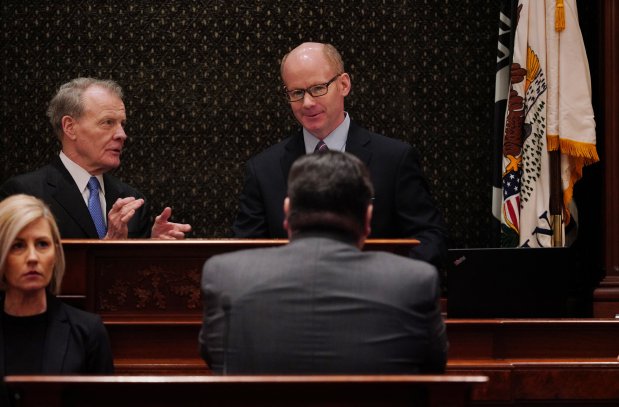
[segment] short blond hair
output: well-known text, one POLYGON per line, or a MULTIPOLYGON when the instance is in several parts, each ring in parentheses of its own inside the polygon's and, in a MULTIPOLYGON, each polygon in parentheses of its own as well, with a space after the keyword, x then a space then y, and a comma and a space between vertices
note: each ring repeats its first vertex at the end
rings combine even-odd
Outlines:
POLYGON ((55 220, 51 211, 44 202, 32 196, 21 194, 8 197, 0 202, 0 290, 6 290, 5 279, 6 260, 11 247, 19 233, 31 223, 42 218, 47 220, 49 224, 55 249, 55 260, 51 280, 49 286, 49 291, 54 295, 59 293, 65 269, 65 260, 61 242, 60 234, 55 220))

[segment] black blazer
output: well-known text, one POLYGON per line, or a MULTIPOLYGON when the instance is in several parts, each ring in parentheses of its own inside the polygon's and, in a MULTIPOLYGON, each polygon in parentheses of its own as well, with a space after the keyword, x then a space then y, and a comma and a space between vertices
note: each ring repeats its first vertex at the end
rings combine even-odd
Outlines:
POLYGON ((345 237, 332 232, 301 232, 287 245, 275 248, 245 250, 212 257, 203 267, 202 282, 204 317, 200 338, 202 356, 215 373, 252 374, 404 374, 443 372, 448 348, 445 326, 440 313, 439 300, 439 280, 437 270, 427 263, 388 253, 373 251, 362 252, 345 237))
MULTIPOLYGON (((112 353, 107 333, 99 316, 77 309, 65 304, 52 295, 47 295, 48 323, 44 348, 43 365, 41 374, 113 374, 114 370, 112 353)), ((0 377, 5 375, 4 334, 2 318, 0 318, 0 377)), ((4 293, 0 293, 0 309, 4 309, 4 293)))
MULTIPOLYGON (((369 169, 375 190, 374 208, 370 238, 417 238, 422 243, 411 251, 412 257, 440 265, 445 257, 447 248, 447 228, 430 194, 428 185, 420 168, 418 155, 409 144, 368 131, 351 121, 345 151, 358 157, 369 169)), ((287 238, 283 226, 283 202, 287 192, 287 177, 293 162, 306 153, 301 129, 296 134, 271 147, 252 158, 247 163, 244 185, 240 198, 239 211, 232 227, 233 236, 243 238, 287 238)))
MULTIPOLYGON (((51 163, 35 171, 13 177, 4 183, 0 188, 0 200, 12 195, 21 193, 34 196, 44 201, 50 208, 57 222, 62 238, 85 238, 98 239, 96 229, 82 196, 69 172, 64 166, 59 156, 55 158, 51 163)), ((132 196, 136 198, 143 198, 143 194, 109 174, 103 174, 107 210, 108 214, 116 199, 132 196)), ((129 238, 145 238, 150 236, 150 229, 151 223, 149 211, 145 203, 136 213, 128 224, 129 238)))

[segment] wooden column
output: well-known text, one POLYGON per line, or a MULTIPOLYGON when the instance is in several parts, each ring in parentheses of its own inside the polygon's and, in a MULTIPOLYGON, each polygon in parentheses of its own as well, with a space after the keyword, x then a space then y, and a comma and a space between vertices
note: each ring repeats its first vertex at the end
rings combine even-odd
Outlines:
POLYGON ((606 276, 594 294, 594 317, 614 317, 619 314, 619 2, 612 0, 604 0, 603 7, 604 29, 603 61, 604 67, 604 93, 603 97, 604 113, 603 117, 604 145, 603 161, 605 178, 604 182, 605 196, 605 260, 606 276))

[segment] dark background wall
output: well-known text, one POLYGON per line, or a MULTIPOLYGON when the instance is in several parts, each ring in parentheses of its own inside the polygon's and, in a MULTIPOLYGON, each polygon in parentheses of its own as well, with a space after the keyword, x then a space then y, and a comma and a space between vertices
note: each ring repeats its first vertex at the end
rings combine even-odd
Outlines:
POLYGON ((246 159, 285 137, 296 125, 287 105, 280 97, 279 58, 302 41, 332 42, 341 52, 354 86, 346 106, 352 118, 372 130, 410 142, 422 155, 422 164, 438 204, 449 223, 454 247, 490 246, 490 171, 498 8, 497 0, 371 1, 318 0, 310 3, 274 0, 222 1, 39 1, 3 0, 1 8, 1 139, 2 157, 0 182, 13 175, 39 168, 58 152, 58 144, 45 117, 46 106, 60 84, 80 75, 114 79, 123 86, 128 117, 128 141, 117 176, 144 192, 156 212, 172 205, 175 220, 195 226, 191 237, 226 237, 236 209, 246 159))

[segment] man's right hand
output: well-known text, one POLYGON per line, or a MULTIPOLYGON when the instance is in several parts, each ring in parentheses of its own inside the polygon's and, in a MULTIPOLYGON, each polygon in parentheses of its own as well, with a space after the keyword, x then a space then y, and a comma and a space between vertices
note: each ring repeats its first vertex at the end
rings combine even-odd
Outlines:
POLYGON ((144 203, 144 199, 136 199, 133 197, 127 197, 125 198, 119 198, 114 204, 109 212, 108 217, 107 233, 104 240, 121 239, 128 239, 128 223, 137 211, 144 203))

